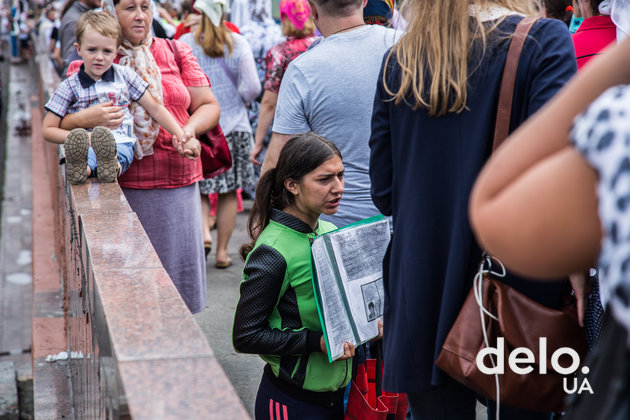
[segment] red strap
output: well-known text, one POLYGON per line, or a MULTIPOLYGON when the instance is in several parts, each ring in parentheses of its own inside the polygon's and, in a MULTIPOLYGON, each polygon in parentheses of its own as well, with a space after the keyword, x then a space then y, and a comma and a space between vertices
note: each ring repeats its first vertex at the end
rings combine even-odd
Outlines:
POLYGON ((182 72, 181 57, 175 41, 169 39, 165 39, 169 47, 173 53, 174 54, 174 58, 179 69, 180 74, 180 76, 182 72))
MULTIPOLYGON (((169 47, 173 53, 174 54, 174 58, 178 67, 180 75, 180 77, 184 77, 182 75, 182 65, 181 56, 179 50, 177 46, 177 41, 175 41, 170 39, 166 39, 166 41, 169 47)), ((205 76, 209 86, 211 87, 211 84, 209 79, 207 75, 204 73, 205 76)))

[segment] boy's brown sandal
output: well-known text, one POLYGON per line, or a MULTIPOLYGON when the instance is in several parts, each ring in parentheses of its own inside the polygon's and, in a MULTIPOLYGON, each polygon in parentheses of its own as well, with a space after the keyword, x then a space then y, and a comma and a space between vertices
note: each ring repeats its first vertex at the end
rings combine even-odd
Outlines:
POLYGON ((115 139, 110 130, 101 126, 97 126, 92 130, 91 141, 97 160, 97 168, 96 172, 97 176, 101 182, 115 182, 119 173, 119 167, 118 163, 115 139))
POLYGON ((81 128, 71 130, 64 143, 66 169, 67 173, 67 181, 73 184, 81 184, 85 182, 87 178, 87 170, 88 152, 90 143, 87 131, 81 128))

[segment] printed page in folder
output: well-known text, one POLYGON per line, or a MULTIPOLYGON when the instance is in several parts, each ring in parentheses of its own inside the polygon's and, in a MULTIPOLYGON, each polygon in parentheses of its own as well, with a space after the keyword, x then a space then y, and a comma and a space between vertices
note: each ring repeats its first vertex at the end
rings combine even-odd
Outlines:
POLYGON ((377 319, 382 317, 384 302, 384 292, 382 278, 382 261, 390 240, 390 230, 388 220, 382 216, 375 216, 322 235, 315 239, 312 246, 314 285, 328 349, 330 362, 343 355, 343 346, 346 341, 358 345, 370 340, 378 335, 377 319))

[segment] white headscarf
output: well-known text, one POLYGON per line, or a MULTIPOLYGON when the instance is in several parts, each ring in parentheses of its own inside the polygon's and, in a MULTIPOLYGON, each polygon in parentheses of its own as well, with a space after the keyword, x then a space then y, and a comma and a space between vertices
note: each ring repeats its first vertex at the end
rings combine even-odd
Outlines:
POLYGON ((600 14, 605 15, 609 15, 611 14, 612 2, 611 0, 604 0, 599 4, 598 9, 600 14))
MULTIPOLYGON (((119 61, 120 65, 132 68, 143 80, 149 84, 148 91, 155 100, 162 104, 163 100, 161 77, 161 72, 150 50, 153 39, 151 31, 139 45, 133 45, 124 38, 118 52, 122 56, 119 61)), ((134 132, 138 141, 134 154, 137 159, 153 154, 153 145, 158 136, 160 127, 143 107, 134 101, 129 105, 129 109, 134 119, 134 132)), ((103 10, 118 20, 114 5, 112 0, 102 0, 101 6, 103 10)), ((155 7, 150 1, 151 11, 155 7)))
POLYGON ((205 14, 210 20, 214 26, 219 26, 222 18, 224 14, 229 12, 229 8, 226 0, 196 0, 193 6, 193 8, 205 14))
POLYGON ((630 32, 630 0, 604 0, 607 1, 611 1, 610 15, 613 22, 617 28, 617 41, 619 42, 625 38, 630 32))

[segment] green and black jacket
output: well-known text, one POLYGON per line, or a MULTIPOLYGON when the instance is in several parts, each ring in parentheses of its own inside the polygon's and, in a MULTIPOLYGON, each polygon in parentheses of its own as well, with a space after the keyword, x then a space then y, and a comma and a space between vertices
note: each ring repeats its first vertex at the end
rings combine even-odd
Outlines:
POLYGON ((320 220, 315 233, 304 221, 274 208, 269 225, 264 229, 246 260, 243 272, 243 280, 240 286, 240 298, 236 310, 233 331, 233 346, 238 352, 259 354, 269 365, 273 374, 281 381, 302 389, 318 392, 335 391, 347 385, 352 374, 352 359, 329 363, 325 354, 321 352, 320 345, 322 329, 316 305, 311 275, 311 240, 320 234, 334 230, 336 226, 320 220))

